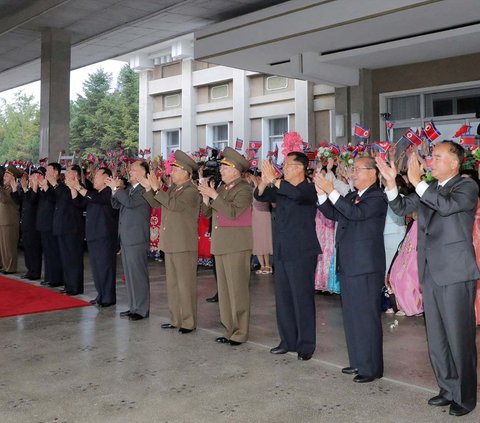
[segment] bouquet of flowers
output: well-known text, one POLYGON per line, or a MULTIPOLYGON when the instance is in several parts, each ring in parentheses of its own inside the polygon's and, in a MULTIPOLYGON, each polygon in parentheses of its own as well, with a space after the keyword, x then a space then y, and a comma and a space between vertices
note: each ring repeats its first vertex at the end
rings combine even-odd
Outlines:
POLYGON ((335 162, 339 156, 340 151, 338 147, 337 146, 326 143, 320 143, 318 149, 317 148, 316 160, 320 162, 322 166, 326 166, 329 160, 329 159, 333 159, 335 162))
POLYGON ((286 157, 290 152, 297 151, 302 152, 304 149, 304 142, 300 135, 296 132, 286 132, 283 137, 282 154, 286 157))

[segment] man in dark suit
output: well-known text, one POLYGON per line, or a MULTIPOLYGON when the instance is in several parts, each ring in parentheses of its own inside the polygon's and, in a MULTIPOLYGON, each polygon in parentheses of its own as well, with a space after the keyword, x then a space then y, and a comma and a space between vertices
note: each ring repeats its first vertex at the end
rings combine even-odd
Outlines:
POLYGON ((349 367, 342 369, 343 373, 355 375, 354 382, 367 383, 383 376, 383 338, 381 320, 381 290, 383 286, 386 265, 383 233, 387 209, 387 199, 377 183, 375 160, 370 157, 356 158, 353 167, 352 183, 357 190, 343 197, 334 189, 333 182, 328 180, 319 172, 315 177, 315 183, 318 193, 319 208, 326 217, 338 222, 336 236, 337 268, 341 285, 342 309, 349 361, 349 367))
POLYGON ((404 197, 399 196, 395 184, 396 169, 387 165, 385 160, 377 159, 378 166, 387 183, 387 193, 392 210, 399 215, 405 215, 416 211, 418 215, 418 270, 422 285, 427 336, 431 363, 441 391, 427 402, 433 406, 450 406, 449 415, 463 416, 475 408, 477 400, 477 357, 475 337, 476 333, 474 302, 476 290, 476 280, 480 278, 480 273, 477 267, 472 239, 472 231, 478 198, 478 186, 471 178, 462 178, 459 174, 464 155, 463 147, 453 142, 445 141, 435 145, 432 156, 431 174, 438 180, 429 185, 421 180, 423 172, 416 155, 411 155, 408 166, 408 177, 416 192, 404 197))
POLYGON ((276 179, 274 168, 270 162, 264 161, 262 167, 262 178, 254 194, 258 201, 275 203, 274 243, 275 289, 277 325, 281 341, 278 346, 269 350, 273 354, 283 354, 289 351, 297 352, 299 360, 309 360, 313 355, 316 345, 316 321, 314 278, 318 255, 321 251, 315 231, 316 202, 317 198, 314 185, 306 180, 306 172, 309 161, 307 156, 301 152, 290 152, 286 158, 283 167, 284 179, 276 179))
POLYGON ((86 216, 85 231, 94 283, 97 291, 97 297, 90 302, 101 307, 108 307, 116 304, 116 256, 118 236, 118 211, 114 209, 111 204, 112 191, 105 183, 107 178, 113 177, 109 168, 100 168, 95 172, 92 190, 88 190, 80 184, 79 180, 73 179, 67 181, 72 197, 82 209, 86 209, 86 216))
POLYGON ((120 313, 120 317, 128 317, 132 322, 149 317, 150 297, 150 291, 147 254, 149 249, 150 231, 149 219, 150 215, 150 206, 143 196, 144 189, 139 182, 140 178, 145 178, 149 173, 149 168, 147 163, 143 161, 136 161, 131 166, 129 172, 130 182, 125 189, 120 189, 121 181, 117 178, 108 178, 106 183, 112 190, 112 207, 120 210, 119 223, 119 232, 123 267, 126 278, 126 282, 129 305, 129 310, 120 313))
MULTIPOLYGON (((74 203, 71 197, 70 190, 64 182, 58 181, 58 172, 50 163, 47 168, 46 176, 49 183, 49 189, 53 189, 55 196, 55 207, 53 219, 53 234, 57 240, 63 269, 65 278, 65 287, 64 292, 68 295, 76 295, 83 294, 84 290, 84 266, 83 262, 84 240, 84 229, 83 210, 74 203)), ((80 180, 81 174, 81 168, 77 165, 71 165, 66 172, 65 179, 71 179, 80 180)))
MULTIPOLYGON (((32 180, 32 191, 38 199, 36 222, 36 228, 40 233, 41 240, 44 257, 44 278, 41 284, 53 287, 59 287, 64 285, 64 275, 61 260, 59 260, 60 254, 58 243, 56 238, 53 234, 53 220, 55 208, 55 193, 52 186, 48 183, 45 173, 41 172, 33 175, 32 180)), ((59 163, 52 163, 47 166, 47 170, 51 168, 50 173, 55 173, 55 178, 51 179, 57 182, 61 169, 59 163)))
POLYGON ((12 187, 12 196, 16 199, 15 201, 21 204, 21 227, 22 241, 24 253, 25 265, 27 269, 27 273, 22 276, 22 278, 32 280, 37 280, 41 278, 42 258, 42 250, 40 233, 36 227, 36 221, 38 201, 38 196, 33 192, 32 187, 33 180, 37 178, 37 173, 45 174, 45 168, 40 168, 37 170, 31 170, 30 175, 24 173, 21 178, 19 190, 17 185, 12 187))

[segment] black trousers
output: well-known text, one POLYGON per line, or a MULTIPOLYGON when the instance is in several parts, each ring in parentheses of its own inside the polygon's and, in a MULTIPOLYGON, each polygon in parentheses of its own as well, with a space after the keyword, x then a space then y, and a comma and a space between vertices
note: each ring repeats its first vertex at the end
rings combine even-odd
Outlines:
POLYGON ((116 259, 117 237, 106 237, 98 239, 87 241, 89 254, 89 258, 94 282, 97 293, 96 301, 100 304, 109 304, 116 303, 116 259))
POLYGON ((64 285, 64 277, 62 263, 60 259, 60 253, 58 243, 56 238, 51 231, 40 231, 42 247, 44 254, 44 280, 48 282, 53 286, 60 286, 64 285))
POLYGON ((431 277, 427 264, 422 286, 427 336, 430 360, 439 386, 441 395, 469 410, 473 410, 477 402, 477 372, 476 329, 474 303, 476 292, 476 281, 471 281, 443 286, 437 285, 431 277))
POLYGON ((381 292, 384 282, 384 272, 380 273, 373 273, 349 277, 342 273, 339 274, 341 288, 342 308, 344 327, 350 366, 358 369, 360 375, 371 377, 383 377, 383 336, 381 320, 381 292))
POLYGON ((27 275, 34 278, 41 278, 42 262, 42 245, 40 232, 34 230, 32 231, 22 231, 22 237, 24 252, 25 263, 27 270, 27 275))
POLYGON ((317 260, 317 256, 312 256, 293 261, 284 261, 280 259, 275 260, 275 290, 277 325, 281 341, 279 346, 289 351, 294 351, 300 353, 313 353, 316 346, 316 322, 314 277, 317 260))
POLYGON ((83 235, 80 233, 70 233, 56 236, 60 252, 60 256, 64 273, 65 281, 65 289, 68 294, 76 295, 84 293, 84 275, 83 252, 83 235))

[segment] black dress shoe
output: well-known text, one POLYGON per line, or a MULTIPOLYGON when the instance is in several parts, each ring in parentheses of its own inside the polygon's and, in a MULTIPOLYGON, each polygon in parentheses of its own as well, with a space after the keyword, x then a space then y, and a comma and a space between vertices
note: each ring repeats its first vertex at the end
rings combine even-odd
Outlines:
POLYGON ((135 313, 128 315, 129 320, 134 321, 136 321, 144 319, 145 317, 139 314, 135 313))
POLYGON ((450 405, 449 414, 453 416, 462 416, 467 414, 470 413, 471 410, 466 409, 461 406, 458 404, 452 401, 450 405))
POLYGON ((116 304, 116 302, 112 302, 110 303, 97 303, 100 307, 105 308, 112 306, 116 304))
POLYGON ((242 342, 240 342, 232 340, 228 340, 229 344, 233 346, 237 346, 242 344, 242 342))
POLYGON ((169 323, 163 323, 162 325, 161 323, 161 328, 164 329, 175 329, 176 327, 169 323))
POLYGON ((446 406, 451 404, 452 402, 441 395, 438 395, 433 397, 428 400, 428 404, 432 406, 446 406))
POLYGON ((313 355, 313 353, 303 353, 299 352, 297 356, 297 359, 300 360, 307 361, 311 359, 313 355))
POLYGON ((216 342, 221 343, 227 343, 229 342, 227 338, 225 337, 217 337, 215 340, 216 342))
POLYGON ((28 273, 23 275, 20 277, 23 279, 31 279, 31 277, 28 273))
POLYGON ((60 287, 64 285, 62 284, 56 284, 49 282, 46 284, 50 287, 60 287))
POLYGON ((194 330, 192 329, 180 328, 179 331, 180 333, 185 334, 191 333, 194 330))
POLYGON ((126 310, 128 311, 124 311, 119 313, 120 317, 129 317, 131 313, 130 310, 126 310))
POLYGON ((49 284, 48 281, 42 280, 40 283, 40 285, 45 286, 49 284))
POLYGON ((66 294, 67 293, 66 289, 63 289, 59 290, 59 293, 66 294))
POLYGON ((218 291, 214 296, 207 298, 206 301, 210 303, 214 303, 218 302, 218 291))
POLYGON ((1 272, 5 275, 15 274, 17 272, 9 271, 3 271, 1 272))
POLYGON ((280 346, 278 346, 271 349, 270 348, 270 353, 275 354, 285 354, 289 351, 280 346))
POLYGON ((376 379, 375 377, 365 376, 358 374, 352 380, 356 383, 367 383, 372 382, 376 379))
POLYGON ((358 374, 358 369, 351 367, 346 367, 341 369, 342 373, 350 375, 354 375, 358 374))
POLYGON ((94 305, 98 304, 97 303, 97 300, 95 299, 93 299, 89 301, 89 304, 94 305))

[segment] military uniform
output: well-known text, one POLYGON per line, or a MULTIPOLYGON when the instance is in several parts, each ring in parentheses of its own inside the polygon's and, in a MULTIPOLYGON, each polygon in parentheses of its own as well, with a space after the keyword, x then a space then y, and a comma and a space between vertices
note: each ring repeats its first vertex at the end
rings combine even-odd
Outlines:
MULTIPOLYGON (((253 242, 251 223, 252 188, 242 177, 226 185, 222 185, 218 190, 218 196, 207 206, 202 202, 202 211, 206 217, 212 216, 211 251, 215 256, 221 321, 226 330, 225 338, 232 341, 242 343, 247 341, 249 328, 250 302, 249 294, 250 262, 253 242), (248 213, 251 217, 249 222, 248 213)), ((231 166, 232 162, 241 173, 248 168, 248 162, 233 149, 227 147, 224 152, 225 159, 231 166)))
MULTIPOLYGON (((0 188, 0 270, 5 273, 15 273, 17 270, 17 250, 19 234, 19 223, 20 221, 19 206, 14 200, 11 195, 11 187, 2 185, 0 188)), ((14 166, 9 165, 6 171, 10 173, 16 178, 20 176, 18 171, 14 166)))
MULTIPOLYGON (((154 194, 152 190, 145 192, 144 196, 152 207, 157 207, 161 206, 162 210, 160 240, 160 248, 165 254, 167 293, 172 326, 189 330, 195 329, 197 321, 197 277, 198 239, 198 222, 201 199, 197 187, 189 180, 177 186, 173 184, 166 192, 161 190, 154 194)), ((190 173, 199 167, 188 155, 176 149, 174 166, 180 167, 190 173)))

